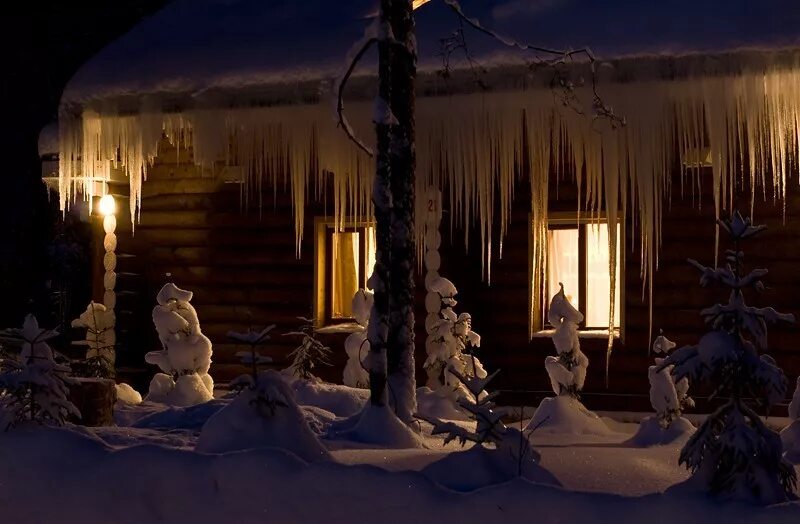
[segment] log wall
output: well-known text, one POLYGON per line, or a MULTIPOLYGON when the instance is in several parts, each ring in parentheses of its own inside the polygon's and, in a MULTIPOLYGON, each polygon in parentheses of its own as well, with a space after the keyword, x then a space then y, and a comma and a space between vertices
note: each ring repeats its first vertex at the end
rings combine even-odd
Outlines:
MULTIPOLYGON (((192 290, 202 328, 215 345, 212 373, 217 381, 226 381, 245 370, 233 355, 242 348, 229 343, 226 332, 277 323, 276 333, 263 352, 276 359, 276 367, 284 367, 297 341, 279 334, 298 328, 297 316, 311 316, 314 291, 314 217, 325 215, 325 202, 308 205, 300 259, 295 256, 294 222, 288 192, 265 190, 263 207, 240 208, 240 185, 224 183, 210 171, 202 172, 191 163, 191 149, 178 151, 165 140, 143 186, 141 219, 133 233, 125 208, 119 211, 118 281, 121 340, 120 362, 137 386, 144 388, 155 369, 144 364, 143 354, 159 347, 150 316, 157 292, 170 272, 176 285, 192 290)), ((482 359, 490 369, 503 369, 495 385, 504 391, 505 402, 531 405, 550 391, 542 360, 554 351, 550 339, 528 340, 528 281, 529 187, 518 188, 502 259, 493 262, 491 284, 482 281, 477 233, 472 235, 468 253, 463 247, 463 231, 455 231, 450 239, 447 210, 442 226, 442 275, 452 280, 460 290, 457 311, 472 313, 475 330, 483 336, 482 359)), ((713 263, 714 239, 713 205, 709 194, 702 195, 702 208, 698 210, 689 195, 682 199, 677 186, 663 223, 663 244, 654 283, 653 332, 660 330, 680 345, 695 342, 704 331, 699 309, 728 298, 722 289, 700 289, 698 273, 685 262, 688 256, 706 263, 713 263)), ((606 339, 584 339, 581 344, 591 361, 584 400, 592 407, 623 409, 649 409, 647 367, 653 360, 648 353, 648 302, 642 298, 642 281, 639 275, 638 233, 629 221, 625 226, 624 322, 622 339, 615 342, 610 362, 610 381, 606 388, 604 369, 606 339)), ((766 223, 770 229, 746 248, 746 265, 769 267, 768 290, 762 297, 751 297, 752 305, 772 305, 787 312, 800 313, 800 284, 795 269, 800 259, 800 191, 789 188, 785 220, 781 204, 757 203, 755 220, 766 223)), ((796 326, 780 326, 771 328, 770 351, 791 378, 800 373, 800 351, 792 344, 799 334, 796 326)), ((320 370, 321 377, 338 383, 346 358, 342 345, 344 335, 322 335, 333 349, 333 367, 320 370)), ((424 383, 424 284, 417 284, 417 364, 419 381, 424 383)), ((575 210, 578 202, 574 185, 568 181, 551 186, 551 210, 575 210)), ((710 172, 703 188, 710 192, 710 172)), ((114 192, 125 193, 125 185, 119 185, 114 192)), ((741 202, 749 211, 749 201, 741 202)))

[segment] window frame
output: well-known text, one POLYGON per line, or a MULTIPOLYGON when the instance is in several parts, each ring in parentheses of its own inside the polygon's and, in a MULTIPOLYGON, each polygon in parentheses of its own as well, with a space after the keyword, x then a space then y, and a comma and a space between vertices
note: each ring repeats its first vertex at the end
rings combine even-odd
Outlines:
POLYGON ((361 288, 366 287, 366 282, 369 277, 366 273, 367 255, 367 229, 375 226, 374 222, 363 220, 349 220, 339 223, 332 217, 316 217, 315 222, 315 229, 314 248, 315 254, 314 277, 314 299, 313 310, 314 326, 316 330, 328 329, 346 331, 354 331, 359 329, 353 318, 333 318, 331 312, 331 304, 333 289, 333 265, 331 261, 333 253, 333 235, 339 233, 356 232, 360 233, 359 244, 359 256, 361 263, 358 268, 358 280, 361 288))
MULTIPOLYGON (((606 213, 589 213, 585 215, 572 212, 554 212, 549 214, 547 222, 547 231, 562 229, 578 229, 578 270, 580 286, 578 292, 578 299, 585 309, 587 302, 588 278, 588 262, 587 235, 585 226, 595 224, 608 224, 606 213)), ((619 327, 614 327, 614 337, 624 341, 625 319, 625 290, 626 286, 625 265, 625 251, 624 247, 626 239, 625 222, 620 216, 617 220, 619 227, 619 235, 618 239, 619 253, 617 263, 619 270, 619 327)), ((585 326, 585 320, 579 325, 578 334, 580 338, 594 338, 608 333, 608 326, 585 326)), ((533 331, 533 337, 549 336, 553 331, 546 318, 546 303, 537 311, 533 314, 541 318, 540 324, 541 328, 533 331)), ((539 268, 543 275, 541 282, 543 290, 543 296, 547 296, 548 286, 547 278, 548 272, 548 267, 539 268)), ((529 237, 529 250, 533 247, 530 243, 534 240, 529 237)), ((534 289, 531 287, 530 294, 534 297, 534 289)), ((530 281, 532 286, 534 281, 532 277, 530 281)), ((531 266, 531 271, 537 270, 531 266)), ((552 297, 546 297, 547 302, 552 297)))

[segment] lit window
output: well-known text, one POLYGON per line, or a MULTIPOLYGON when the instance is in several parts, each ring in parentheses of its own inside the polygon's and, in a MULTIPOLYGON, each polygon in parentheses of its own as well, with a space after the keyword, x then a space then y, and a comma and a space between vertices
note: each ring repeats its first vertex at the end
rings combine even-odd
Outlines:
POLYGON ((317 260, 316 275, 315 319, 318 327, 353 321, 352 298, 359 289, 365 288, 375 263, 375 233, 374 226, 367 224, 351 224, 337 229, 331 221, 320 221, 317 226, 316 256, 317 260))
MULTIPOLYGON (((585 318, 582 329, 604 329, 608 327, 611 285, 609 271, 608 226, 606 222, 577 224, 562 221, 549 224, 547 236, 547 265, 545 277, 546 300, 545 308, 549 301, 559 290, 559 283, 563 283, 566 295, 574 307, 583 313, 585 318)), ((623 241, 619 224, 617 224, 617 248, 615 290, 614 327, 620 328, 620 261, 620 245, 623 241)), ((542 317, 546 318, 545 310, 542 317)))

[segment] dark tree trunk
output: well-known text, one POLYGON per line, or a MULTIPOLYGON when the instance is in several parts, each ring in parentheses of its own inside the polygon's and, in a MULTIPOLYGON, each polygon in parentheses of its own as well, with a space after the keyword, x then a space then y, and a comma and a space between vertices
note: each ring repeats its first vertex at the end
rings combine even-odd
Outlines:
MULTIPOLYGON (((387 339, 389 320, 389 285, 391 258, 391 197, 390 176, 391 170, 389 154, 390 144, 390 126, 388 121, 376 121, 376 173, 374 181, 372 197, 376 227, 376 260, 373 277, 374 305, 371 313, 368 337, 370 345, 369 365, 370 389, 370 401, 374 406, 384 406, 386 399, 387 365, 386 361, 387 339)), ((391 44, 381 39, 378 43, 379 57, 379 97, 387 101, 391 100, 391 44)), ((388 24, 392 0, 381 0, 380 23, 388 24)))
POLYGON ((388 383, 397 415, 403 422, 411 422, 416 408, 415 392, 416 388, 414 356, 414 314, 416 250, 414 234, 415 188, 415 103, 416 47, 414 35, 414 18, 411 0, 392 0, 389 20, 396 43, 391 49, 391 87, 389 105, 396 122, 390 128, 390 144, 389 151, 392 201, 391 214, 391 270, 389 332, 387 354, 388 383))

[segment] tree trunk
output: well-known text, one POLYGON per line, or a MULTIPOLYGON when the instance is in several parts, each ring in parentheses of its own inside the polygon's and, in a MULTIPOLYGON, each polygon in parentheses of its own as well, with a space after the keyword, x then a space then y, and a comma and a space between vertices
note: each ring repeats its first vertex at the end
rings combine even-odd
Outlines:
POLYGON ((392 0, 389 19, 396 44, 391 47, 391 87, 389 105, 396 122, 390 128, 390 143, 389 152, 392 202, 391 211, 391 270, 389 332, 387 354, 388 383, 397 415, 403 422, 411 422, 416 408, 416 389, 414 355, 414 320, 416 248, 414 235, 415 203, 415 99, 416 51, 412 0, 392 0))
MULTIPOLYGON (((370 402, 376 406, 383 406, 386 401, 387 361, 386 355, 389 320, 389 284, 391 257, 391 196, 390 177, 391 169, 389 156, 390 142, 390 122, 379 120, 375 122, 376 134, 376 174, 374 179, 372 200, 374 209, 376 236, 376 260, 371 283, 374 294, 374 302, 368 329, 368 339, 370 343, 370 353, 367 366, 370 380, 370 402)), ((381 39, 378 43, 379 61, 379 97, 388 102, 391 98, 391 43, 381 39)), ((387 24, 391 6, 391 0, 381 0, 380 13, 380 24, 387 24)))

